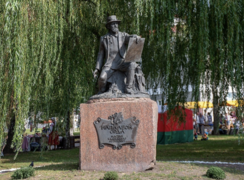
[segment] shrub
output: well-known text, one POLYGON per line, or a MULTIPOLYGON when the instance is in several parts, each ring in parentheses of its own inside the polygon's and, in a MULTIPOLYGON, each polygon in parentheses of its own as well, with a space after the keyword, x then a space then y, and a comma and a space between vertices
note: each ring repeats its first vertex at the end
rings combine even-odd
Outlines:
POLYGON ((226 177, 225 173, 221 168, 217 167, 210 167, 207 171, 206 176, 210 178, 219 179, 225 179, 226 177))
POLYGON ((113 171, 109 172, 106 172, 104 175, 104 180, 118 180, 119 177, 118 176, 117 172, 111 172, 113 171))
POLYGON ((27 178, 31 176, 34 176, 35 169, 32 167, 22 167, 22 168, 15 171, 11 177, 13 178, 11 179, 23 179, 27 178))

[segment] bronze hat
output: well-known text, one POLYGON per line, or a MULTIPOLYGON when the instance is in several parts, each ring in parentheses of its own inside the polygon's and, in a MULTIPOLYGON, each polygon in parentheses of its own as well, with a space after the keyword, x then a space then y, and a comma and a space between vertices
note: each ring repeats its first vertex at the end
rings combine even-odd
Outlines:
POLYGON ((107 20, 106 27, 109 23, 116 22, 120 23, 121 21, 117 19, 115 15, 112 15, 108 17, 107 20))

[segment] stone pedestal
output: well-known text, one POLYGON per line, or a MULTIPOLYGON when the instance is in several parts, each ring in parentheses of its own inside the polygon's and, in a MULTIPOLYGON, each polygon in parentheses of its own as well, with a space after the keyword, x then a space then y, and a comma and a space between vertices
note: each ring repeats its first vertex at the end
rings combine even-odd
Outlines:
POLYGON ((144 171, 148 169, 152 169, 156 162, 156 152, 157 130, 158 111, 156 102, 151 100, 148 98, 120 98, 116 99, 97 99, 91 100, 84 104, 80 105, 81 120, 80 125, 80 170, 96 170, 107 171, 130 172, 144 171), (109 145, 105 145, 103 149, 99 149, 99 142, 97 132, 94 123, 99 117, 103 119, 107 119, 110 116, 121 111, 125 120, 134 116, 140 120, 137 130, 136 139, 136 145, 134 149, 129 145, 123 145, 121 149, 114 149, 109 145))

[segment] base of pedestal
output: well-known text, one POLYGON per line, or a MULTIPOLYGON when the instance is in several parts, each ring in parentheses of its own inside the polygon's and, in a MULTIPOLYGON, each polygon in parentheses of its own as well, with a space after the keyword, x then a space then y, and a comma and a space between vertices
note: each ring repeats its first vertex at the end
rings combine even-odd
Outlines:
POLYGON ((81 120, 80 125, 80 170, 96 170, 107 171, 130 172, 144 171, 150 169, 152 169, 156 162, 156 153, 157 131, 158 110, 156 102, 151 100, 148 98, 119 98, 115 99, 103 99, 93 100, 80 105, 81 120), (99 147, 99 138, 94 123, 98 118, 107 119, 111 115, 122 112, 124 119, 128 119, 135 116, 140 122, 138 126, 136 135, 134 140, 136 144, 135 148, 131 148, 130 144, 123 145, 121 149, 113 149, 111 145, 105 144, 101 150, 99 147))

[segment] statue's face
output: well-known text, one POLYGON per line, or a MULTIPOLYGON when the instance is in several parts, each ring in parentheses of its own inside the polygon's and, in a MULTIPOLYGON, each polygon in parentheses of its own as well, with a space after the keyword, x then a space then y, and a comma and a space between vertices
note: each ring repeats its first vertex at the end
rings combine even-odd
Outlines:
POLYGON ((112 31, 113 33, 117 33, 119 31, 118 26, 118 22, 113 22, 109 24, 108 25, 108 29, 112 31))

